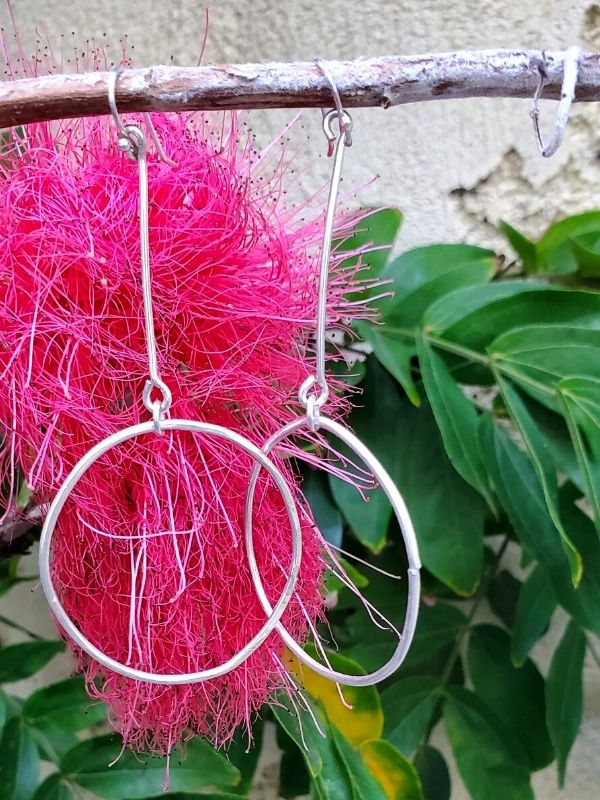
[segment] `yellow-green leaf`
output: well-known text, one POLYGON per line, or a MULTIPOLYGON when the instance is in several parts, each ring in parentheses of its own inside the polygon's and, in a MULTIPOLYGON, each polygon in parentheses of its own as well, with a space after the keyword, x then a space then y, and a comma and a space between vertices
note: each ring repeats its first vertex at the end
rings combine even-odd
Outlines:
MULTIPOLYGON (((308 667, 293 658, 292 668, 312 698, 324 708, 328 718, 342 733, 351 744, 357 745, 366 740, 380 737, 383 730, 383 713, 378 692, 374 686, 364 687, 342 686, 341 693, 345 702, 342 702, 337 684, 319 675, 308 667)), ((364 670, 354 661, 337 653, 327 652, 328 661, 332 668, 340 672, 355 675, 365 674, 364 670)), ((311 646, 306 649, 312 657, 317 658, 316 649, 311 646)))
POLYGON ((410 762, 392 745, 384 740, 378 739, 363 742, 358 749, 366 766, 370 772, 380 784, 388 800, 422 800, 423 796, 420 779, 416 770, 410 762))

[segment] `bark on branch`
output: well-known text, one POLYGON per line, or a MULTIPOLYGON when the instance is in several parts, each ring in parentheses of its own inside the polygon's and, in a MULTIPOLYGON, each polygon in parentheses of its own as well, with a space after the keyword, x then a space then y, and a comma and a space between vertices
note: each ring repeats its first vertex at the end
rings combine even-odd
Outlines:
MULTIPOLYGON (((383 107, 431 100, 476 97, 504 97, 533 98, 542 63, 546 74, 544 97, 559 99, 565 53, 531 50, 488 50, 405 56, 393 56, 328 63, 346 107, 383 107)), ((331 107, 331 91, 319 68, 312 62, 204 66, 193 68, 161 66, 127 70, 119 77, 117 99, 120 111, 179 111, 258 108, 331 107)), ((106 71, 79 75, 56 75, 0 83, 0 128, 38 121, 108 114, 106 71)), ((600 101, 600 54, 582 54, 576 97, 577 101, 600 101)))

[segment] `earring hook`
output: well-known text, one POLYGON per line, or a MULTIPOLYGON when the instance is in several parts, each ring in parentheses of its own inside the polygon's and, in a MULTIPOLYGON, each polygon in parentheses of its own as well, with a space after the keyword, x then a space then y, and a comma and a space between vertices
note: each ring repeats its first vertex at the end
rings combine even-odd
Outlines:
MULTIPOLYGON (((136 159, 139 145, 138 137, 133 133, 134 126, 126 125, 122 120, 119 113, 116 101, 116 86, 119 75, 123 72, 123 68, 119 66, 115 66, 110 69, 108 80, 108 101, 110 110, 114 121, 120 135, 119 142, 119 148, 132 158, 136 159)), ((147 125, 151 137, 160 159, 170 166, 175 167, 178 165, 174 161, 167 156, 159 139, 155 128, 148 113, 144 111, 143 116, 147 125)))
MULTIPOLYGON (((344 133, 345 146, 352 146, 351 130, 352 128, 352 121, 348 113, 344 110, 338 88, 330 70, 325 61, 320 58, 316 58, 315 63, 321 71, 328 83, 332 93, 340 129, 340 133, 344 133)), ((328 127, 325 131, 329 144, 329 148, 328 155, 331 156, 333 152, 333 143, 336 136, 332 133, 330 123, 328 127)), ((323 116, 325 119, 328 113, 324 110, 322 110, 323 116)))
POLYGON ((539 103, 547 78, 545 54, 542 53, 543 61, 538 66, 539 73, 538 84, 536 88, 530 113, 539 150, 543 157, 549 158, 556 153, 564 137, 578 80, 581 54, 581 47, 573 46, 566 51, 564 61, 561 97, 556 115, 553 134, 549 142, 544 144, 541 134, 539 124, 540 111, 539 103))

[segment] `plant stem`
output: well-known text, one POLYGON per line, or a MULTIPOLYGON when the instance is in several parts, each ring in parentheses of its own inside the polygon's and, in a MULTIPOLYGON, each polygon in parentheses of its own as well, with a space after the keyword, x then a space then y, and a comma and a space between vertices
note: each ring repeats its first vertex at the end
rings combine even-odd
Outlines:
POLYGON ((486 596, 490 583, 495 575, 510 540, 508 534, 506 534, 493 562, 488 568, 474 596, 472 605, 463 625, 459 630, 452 649, 441 676, 437 700, 432 710, 424 739, 420 745, 427 744, 433 730, 435 720, 442 704, 444 692, 450 680, 453 669, 459 657, 464 639, 470 629, 476 614, 483 600, 486 596))
POLYGON ((31 638, 36 640, 40 640, 44 638, 16 622, 0 614, 0 623, 19 631, 25 634, 31 638))

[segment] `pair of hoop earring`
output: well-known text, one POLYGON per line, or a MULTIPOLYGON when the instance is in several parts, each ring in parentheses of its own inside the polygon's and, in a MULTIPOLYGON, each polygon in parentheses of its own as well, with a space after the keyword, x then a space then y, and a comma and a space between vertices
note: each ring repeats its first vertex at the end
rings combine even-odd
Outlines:
MULTIPOLYGON (((39 568, 42 587, 52 612, 62 629, 79 648, 104 667, 127 678, 162 685, 192 684, 218 678, 239 667, 275 630, 291 652, 302 662, 321 675, 343 684, 358 686, 372 685, 390 676, 402 663, 409 649, 417 623, 420 588, 420 564, 417 541, 406 505, 390 476, 375 456, 348 428, 320 413, 329 395, 325 368, 325 339, 327 284, 335 208, 345 148, 351 145, 352 120, 342 106, 337 89, 325 64, 319 60, 319 65, 331 86, 336 108, 324 114, 323 127, 334 162, 327 206, 320 264, 316 343, 316 372, 300 387, 299 398, 307 413, 277 430, 261 448, 244 436, 226 427, 188 419, 171 419, 167 416, 171 403, 171 392, 159 374, 153 316, 148 227, 148 180, 146 158, 146 137, 138 126, 121 122, 115 99, 118 69, 110 73, 108 98, 111 112, 119 133, 119 148, 137 162, 139 178, 140 240, 146 343, 150 376, 143 391, 143 402, 152 416, 150 420, 118 431, 97 444, 76 464, 59 489, 51 504, 42 529, 39 552, 39 568), (53 584, 51 572, 52 539, 61 511, 79 480, 99 458, 113 448, 139 436, 163 434, 167 432, 181 431, 218 438, 240 448, 256 462, 249 481, 245 513, 245 542, 251 577, 267 619, 257 634, 231 658, 219 665, 192 673, 165 674, 139 670, 110 657, 93 644, 74 623, 65 610, 53 584), (300 570, 302 553, 302 531, 294 498, 283 474, 268 456, 276 446, 305 427, 312 431, 322 430, 340 439, 370 470, 391 504, 402 533, 408 561, 408 586, 406 616, 396 649, 387 663, 372 673, 365 675, 347 675, 334 670, 315 660, 291 637, 280 620, 293 596, 300 570), (280 596, 274 605, 268 600, 256 560, 252 521, 256 483, 263 468, 273 481, 284 503, 292 532, 292 548, 289 572, 280 596)), ((160 155, 167 162, 150 120, 146 117, 151 135, 160 155)))

